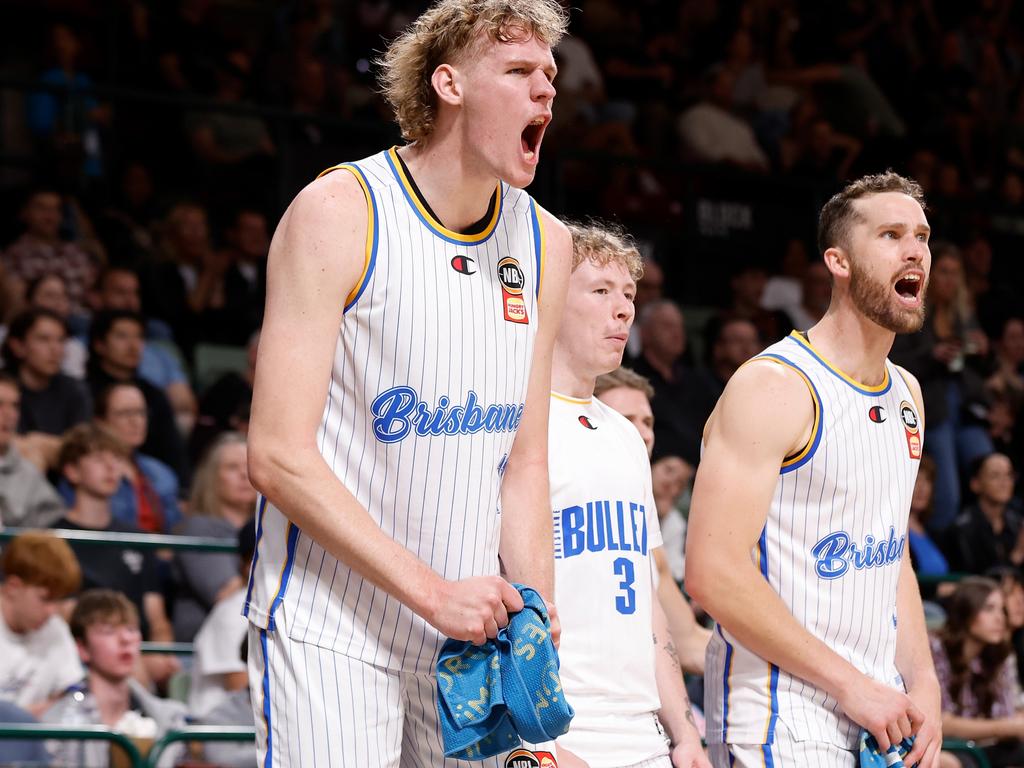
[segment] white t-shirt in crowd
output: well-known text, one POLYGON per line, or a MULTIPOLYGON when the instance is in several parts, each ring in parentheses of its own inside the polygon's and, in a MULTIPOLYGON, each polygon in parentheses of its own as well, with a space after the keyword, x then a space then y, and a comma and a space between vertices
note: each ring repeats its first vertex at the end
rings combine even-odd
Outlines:
POLYGON ((55 696, 84 677, 84 671, 80 662, 77 647, 64 620, 58 616, 52 616, 37 630, 23 634, 13 633, 0 613, 0 700, 8 701, 25 708, 55 696))
POLYGON ((192 677, 188 701, 190 714, 194 716, 203 716, 228 698, 229 693, 224 687, 221 679, 223 675, 246 670, 246 662, 240 658, 240 647, 247 634, 248 622, 242 614, 246 592, 246 588, 241 588, 217 603, 202 624, 193 641, 193 656, 192 677))

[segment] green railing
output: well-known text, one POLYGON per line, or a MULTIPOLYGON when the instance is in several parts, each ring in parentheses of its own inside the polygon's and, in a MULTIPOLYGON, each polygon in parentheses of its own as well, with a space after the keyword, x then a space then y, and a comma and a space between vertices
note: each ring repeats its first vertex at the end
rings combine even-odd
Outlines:
POLYGON ((147 762, 152 768, 156 768, 159 760, 164 751, 174 743, 183 742, 252 742, 255 751, 255 728, 251 726, 189 726, 184 728, 170 731, 154 743, 148 754, 147 762))
MULTIPOLYGON (((42 529, 67 541, 89 545, 118 545, 142 549, 163 549, 237 553, 238 548, 236 539, 194 536, 96 531, 61 529, 42 529)), ((38 533, 41 529, 17 528, 7 528, 0 531, 0 542, 8 541, 23 533, 32 532, 38 533)))
POLYGON ((944 751, 966 754, 971 758, 978 768, 991 768, 991 764, 987 757, 986 753, 976 745, 975 741, 955 739, 944 739, 942 747, 944 751))
POLYGON ((107 741, 115 744, 125 752, 132 768, 143 768, 146 764, 139 751, 131 740, 123 734, 113 730, 106 726, 68 725, 30 723, 0 723, 0 740, 30 740, 53 739, 81 741, 107 741))

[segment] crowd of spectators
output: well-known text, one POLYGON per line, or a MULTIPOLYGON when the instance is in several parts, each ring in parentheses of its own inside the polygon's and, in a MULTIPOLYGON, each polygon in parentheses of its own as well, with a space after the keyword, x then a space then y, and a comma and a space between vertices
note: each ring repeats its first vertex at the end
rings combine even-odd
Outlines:
MULTIPOLYGON (((271 231, 287 200, 324 167, 368 154, 400 140, 373 82, 373 57, 427 4, 418 0, 290 0, 274 3, 51 1, 19 4, 18 19, 0 29, 4 117, 0 155, 26 159, 0 169, 0 527, 184 534, 239 540, 240 554, 169 553, 125 546, 62 548, 51 539, 6 546, 0 598, 0 699, 40 716, 78 684, 104 723, 119 721, 125 696, 145 715, 148 693, 184 675, 192 680, 191 713, 209 722, 235 722, 249 712, 239 611, 256 501, 245 471, 245 441, 271 231), (197 657, 188 671, 176 657, 137 652, 141 640, 196 642, 197 657), (233 370, 211 377, 203 363, 224 346, 235 349, 233 370), (113 655, 143 687, 90 667, 113 655), (30 685, 7 669, 46 669, 30 685), (93 678, 121 682, 91 691, 93 678)), ((926 454, 911 512, 909 547, 918 572, 929 578, 1001 568, 995 582, 975 580, 928 596, 945 601, 949 623, 933 649, 949 681, 952 733, 979 733, 972 718, 1004 719, 1009 694, 981 684, 1010 680, 1005 644, 1024 668, 1023 524, 1019 473, 1024 457, 1024 270, 1016 253, 1024 244, 1024 6, 1011 0, 814 1, 806 0, 582 0, 573 6, 571 34, 556 50, 558 95, 535 194, 557 214, 613 216, 638 235, 645 259, 628 362, 652 383, 658 513, 673 533, 672 567, 681 575, 687 487, 700 457, 700 430, 733 372, 760 349, 821 319, 830 298, 829 274, 814 254, 813 210, 847 178, 891 166, 920 181, 929 201, 933 262, 925 330, 897 341, 891 357, 921 379, 927 415, 926 454), (1009 638, 968 642, 971 626, 1001 598, 1009 638), (774 220, 756 208, 787 197, 800 215, 774 220)), ((178 712, 161 711, 160 722, 178 722, 178 712)))

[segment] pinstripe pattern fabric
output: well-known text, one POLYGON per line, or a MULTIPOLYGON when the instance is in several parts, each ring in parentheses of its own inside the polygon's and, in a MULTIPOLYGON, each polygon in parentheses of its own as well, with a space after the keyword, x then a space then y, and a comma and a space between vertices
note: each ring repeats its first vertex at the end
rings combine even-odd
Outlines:
POLYGON ((435 677, 429 675, 384 669, 312 644, 291 640, 285 632, 270 632, 250 624, 251 661, 249 671, 257 733, 258 763, 263 768, 290 768, 328 765, 338 768, 440 768, 502 768, 504 755, 473 763, 444 758, 437 718, 435 677))
POLYGON ((855 752, 842 749, 833 744, 818 742, 797 742, 786 739, 777 739, 772 745, 752 744, 708 744, 708 757, 714 768, 807 768, 811 766, 833 768, 856 768, 858 763, 855 752))
MULTIPOLYGON (((359 177, 374 224, 367 241, 367 270, 343 314, 339 307, 339 331, 329 392, 316 438, 324 460, 383 530, 449 580, 498 572, 501 476, 522 414, 534 344, 543 241, 535 205, 527 193, 500 183, 494 215, 480 236, 467 236, 445 230, 420 206, 392 150, 341 168, 359 177), (498 280, 501 261, 505 283, 498 280)), ((288 610, 291 637, 386 669, 431 673, 443 638, 421 618, 330 555, 265 501, 258 514, 258 543, 246 611, 253 624, 273 630, 277 611, 288 610)))
MULTIPOLYGON (((815 404, 816 426, 806 449, 783 464, 762 535, 750 556, 798 622, 868 676, 902 690, 903 685, 895 665, 896 633, 896 592, 906 533, 909 506, 919 461, 911 455, 917 432, 917 407, 901 372, 887 361, 885 379, 879 387, 865 387, 844 376, 796 333, 767 349, 762 355, 803 375, 815 404)), ((713 634, 706 656, 705 707, 708 743, 773 744, 776 731, 783 724, 797 741, 810 740, 853 750, 858 746, 859 727, 843 715, 835 698, 767 662, 740 644, 720 625, 713 634)))

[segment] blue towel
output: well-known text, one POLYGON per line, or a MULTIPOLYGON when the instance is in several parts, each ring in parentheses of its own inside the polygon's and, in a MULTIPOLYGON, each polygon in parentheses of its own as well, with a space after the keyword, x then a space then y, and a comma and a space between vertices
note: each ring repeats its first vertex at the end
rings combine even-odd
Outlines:
POLYGON ((534 589, 515 584, 523 598, 525 608, 511 616, 508 626, 499 630, 497 638, 479 646, 464 641, 446 640, 437 662, 438 708, 446 758, 481 759, 511 750, 522 743, 521 737, 535 744, 554 739, 567 731, 574 712, 562 694, 557 653, 550 638, 550 625, 543 599, 534 589))
POLYGON ((882 754, 876 739, 865 730, 862 730, 860 740, 860 768, 905 768, 902 758, 906 756, 912 749, 914 741, 914 737, 908 737, 898 744, 890 746, 886 753, 882 754))

